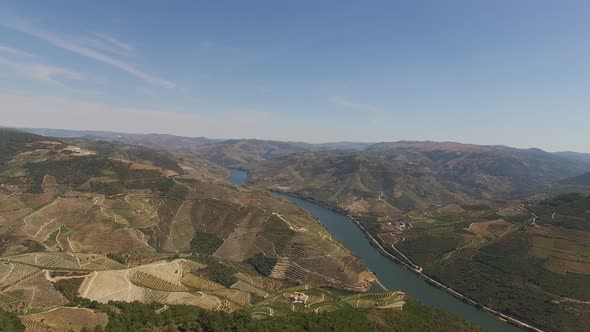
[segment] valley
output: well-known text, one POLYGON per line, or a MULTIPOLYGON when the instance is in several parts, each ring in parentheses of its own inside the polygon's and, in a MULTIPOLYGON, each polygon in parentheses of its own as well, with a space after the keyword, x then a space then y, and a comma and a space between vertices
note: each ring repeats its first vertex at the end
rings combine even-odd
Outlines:
POLYGON ((584 180, 590 167, 587 161, 533 150, 427 142, 403 142, 366 145, 350 143, 318 145, 254 140, 209 141, 180 138, 179 148, 153 149, 173 142, 176 137, 134 137, 136 146, 113 139, 68 137, 52 138, 1 129, 2 139, 0 210, 1 265, 0 280, 1 309, 16 314, 29 329, 41 328, 44 320, 29 316, 63 308, 85 308, 98 318, 87 319, 106 328, 115 321, 100 315, 110 303, 139 302, 162 313, 182 305, 215 312, 247 313, 256 320, 266 317, 277 319, 294 314, 287 295, 295 291, 313 295, 311 304, 294 312, 308 313, 349 311, 367 300, 348 301, 352 294, 383 289, 408 293, 400 303, 365 304, 357 309, 373 311, 373 306, 402 309, 415 300, 452 313, 491 332, 515 329, 485 311, 531 330, 584 330, 582 323, 588 314, 587 212, 590 208, 584 180), (382 254, 390 255, 408 268, 395 264, 382 254))
MULTIPOLYGON (((457 152, 440 151, 439 143, 403 143, 391 143, 384 154, 382 145, 374 147, 380 153, 339 152, 301 153, 262 163, 254 169, 248 181, 276 191, 290 193, 313 200, 354 217, 387 251, 412 268, 480 303, 501 313, 543 329, 554 330, 585 330, 583 323, 590 309, 580 303, 586 302, 585 291, 589 287, 590 277, 586 268, 585 243, 574 240, 588 237, 584 230, 588 221, 587 209, 590 203, 587 194, 558 194, 573 191, 589 191, 582 174, 588 166, 583 163, 557 162, 556 157, 533 151, 510 151, 518 154, 500 171, 487 165, 486 158, 500 158, 480 156, 487 147, 454 145, 447 148, 457 152), (535 173, 526 170, 534 165, 541 167, 545 173, 535 180, 535 173), (431 161, 438 161, 445 152, 451 156, 442 158, 447 164, 442 170, 431 161), (421 162, 425 149, 429 154, 432 148, 437 156, 421 162), (462 170, 461 181, 454 180, 453 168, 462 170), (415 159, 411 168, 403 166, 409 156, 415 159), (470 152, 474 149, 479 160, 475 164, 470 152), (551 181, 546 182, 551 172, 555 172, 551 181), (553 207, 554 211, 546 212, 547 206, 553 207), (520 172, 528 172, 525 180, 520 172), (533 191, 536 196, 526 196, 533 191)), ((505 154, 505 148, 501 148, 496 154, 505 154)))
POLYGON ((590 332, 590 147, 588 102, 590 7, 589 1, 344 1, 71 1, 6 1, 0 5, 0 332, 518 332, 590 332))
POLYGON ((336 315, 354 310, 368 326, 375 326, 364 317, 375 316, 384 317, 385 312, 396 311, 389 319, 405 319, 423 312, 460 329, 475 330, 473 326, 455 317, 424 306, 411 297, 396 291, 367 296, 360 295, 375 287, 376 279, 363 263, 311 216, 288 200, 255 186, 232 186, 225 181, 234 177, 226 169, 189 151, 164 151, 128 144, 72 138, 57 139, 9 130, 0 130, 2 157, 0 168, 0 311, 18 318, 28 331, 55 331, 91 329, 116 330, 117 319, 130 322, 109 309, 124 303, 135 303, 158 314, 190 307, 212 312, 245 313, 255 326, 259 320, 281 322, 286 316, 315 314, 336 315), (295 291, 305 292, 310 299, 309 305, 295 305, 289 302, 288 295, 295 291), (56 311, 63 315, 64 319, 49 319, 56 311))

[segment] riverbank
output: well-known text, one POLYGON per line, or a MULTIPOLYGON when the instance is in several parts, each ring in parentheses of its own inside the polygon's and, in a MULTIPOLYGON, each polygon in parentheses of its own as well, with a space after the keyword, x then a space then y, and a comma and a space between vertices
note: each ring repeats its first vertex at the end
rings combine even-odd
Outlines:
MULTIPOLYGON (((497 311, 482 304, 451 288, 423 273, 422 268, 403 255, 408 262, 406 262, 388 252, 375 237, 369 233, 361 223, 361 222, 347 212, 335 207, 330 206, 311 198, 291 193, 278 190, 273 190, 275 193, 293 197, 315 204, 333 212, 347 217, 353 221, 374 248, 376 248, 381 255, 399 264, 416 274, 430 285, 439 289, 463 302, 491 315, 502 321, 522 329, 538 332, 543 332, 543 330, 533 326, 523 321, 497 311)), ((392 249, 396 250, 400 253, 402 253, 394 247, 392 249)))

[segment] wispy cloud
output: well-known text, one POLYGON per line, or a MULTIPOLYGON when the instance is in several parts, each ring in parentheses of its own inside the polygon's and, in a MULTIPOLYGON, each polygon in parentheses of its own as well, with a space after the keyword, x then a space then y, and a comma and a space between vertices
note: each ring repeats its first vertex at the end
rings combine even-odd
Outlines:
POLYGON ((1 19, 0 24, 15 30, 31 35, 47 42, 55 46, 115 67, 126 72, 151 84, 169 88, 175 87, 175 83, 149 74, 124 61, 117 59, 113 57, 86 45, 78 40, 70 38, 51 32, 40 29, 29 22, 13 19, 9 20, 1 19))
POLYGON ((134 46, 129 43, 125 42, 122 41, 112 36, 106 34, 100 33, 93 34, 109 45, 111 50, 117 50, 122 53, 129 54, 133 53, 135 49, 134 46))
POLYGON ((117 55, 127 57, 134 54, 135 47, 129 43, 120 40, 116 38, 106 34, 100 33, 93 33, 89 36, 77 39, 74 41, 81 45, 98 50, 106 52, 112 55, 117 55))
POLYGON ((383 109, 379 107, 373 105, 356 103, 346 99, 340 98, 333 98, 331 101, 334 105, 351 110, 355 111, 371 113, 378 113, 383 112, 383 109))
POLYGON ((4 65, 21 74, 36 80, 62 85, 64 84, 58 80, 61 78, 79 80, 85 79, 83 75, 75 71, 65 68, 53 66, 41 63, 20 62, 0 57, 0 65, 4 65))
POLYGON ((9 54, 27 57, 33 58, 31 57, 37 57, 37 55, 32 53, 27 52, 7 45, 1 44, 0 45, 0 52, 5 53, 9 53, 9 54))

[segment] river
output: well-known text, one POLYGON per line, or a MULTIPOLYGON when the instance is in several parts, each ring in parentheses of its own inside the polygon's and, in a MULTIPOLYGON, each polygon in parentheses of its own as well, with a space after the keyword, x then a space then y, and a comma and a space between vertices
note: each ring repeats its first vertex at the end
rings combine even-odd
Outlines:
MULTIPOLYGON (((344 245, 355 255, 360 258, 363 262, 377 277, 384 286, 391 290, 402 290, 426 304, 455 314, 489 331, 523 331, 518 328, 502 321, 493 316, 459 300, 446 292, 427 283, 419 276, 381 254, 378 249, 370 245, 361 229, 348 217, 306 200, 292 196, 279 194, 305 210, 314 217, 332 233, 335 238, 344 245)), ((245 171, 233 170, 227 181, 237 186, 244 185, 247 175, 245 171)))

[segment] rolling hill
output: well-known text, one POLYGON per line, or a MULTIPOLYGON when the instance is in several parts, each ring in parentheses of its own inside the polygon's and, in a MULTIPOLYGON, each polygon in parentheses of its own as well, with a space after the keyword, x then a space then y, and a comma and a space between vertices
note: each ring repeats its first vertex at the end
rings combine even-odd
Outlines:
POLYGON ((248 182, 275 190, 288 192, 312 199, 354 215, 373 236, 390 252, 446 285, 485 305, 553 331, 570 330, 586 330, 584 323, 590 314, 586 289, 590 289, 590 269, 588 264, 590 195, 582 193, 571 193, 542 199, 526 197, 531 192, 540 197, 546 197, 559 187, 566 191, 582 187, 587 179, 586 164, 534 149, 522 150, 499 146, 480 146, 451 143, 419 142, 378 143, 363 151, 325 151, 297 153, 262 163, 249 174, 248 182))
POLYGON ((489 205, 483 205, 436 209, 422 212, 414 212, 399 220, 411 220, 412 227, 404 231, 383 228, 376 232, 379 239, 390 248, 392 244, 425 272, 447 285, 484 304, 506 313, 535 323, 539 326, 552 331, 588 331, 585 321, 590 317, 590 241, 590 193, 570 193, 545 199, 489 205))
POLYGON ((18 128, 19 130, 31 133, 50 137, 65 138, 83 138, 87 140, 95 140, 112 142, 116 142, 133 145, 140 145, 156 149, 164 149, 171 150, 186 149, 201 145, 210 144, 223 141, 222 139, 211 139, 203 137, 188 137, 165 134, 143 134, 123 133, 103 131, 75 130, 40 128, 18 128))
POLYGON ((313 150, 319 148, 311 144, 306 143, 288 142, 244 139, 242 140, 227 140, 219 143, 195 147, 192 152, 203 158, 220 165, 231 168, 250 169, 260 162, 278 158, 292 153, 313 150))
POLYGON ((499 146, 482 146, 453 143, 419 142, 376 143, 363 151, 321 151, 292 154, 281 158, 261 163, 250 173, 249 182, 273 189, 295 193, 353 213, 395 214, 399 210, 406 211, 439 205, 473 203, 480 201, 511 198, 537 187, 541 187, 569 177, 581 174, 588 170, 590 165, 567 159, 536 149, 523 150, 499 146))
MULTIPOLYGON (((327 287, 357 292, 368 291, 375 279, 348 250, 330 236, 328 231, 306 213, 288 201, 256 187, 237 188, 223 181, 228 172, 191 154, 180 158, 170 153, 116 143, 51 138, 16 131, 0 130, 0 271, 0 309, 22 314, 52 310, 81 298, 102 303, 110 301, 134 301, 172 305, 188 305, 215 310, 233 311, 247 307, 287 286, 304 283, 308 287, 327 287)), ((31 318, 30 326, 37 326, 39 322, 31 318)))

